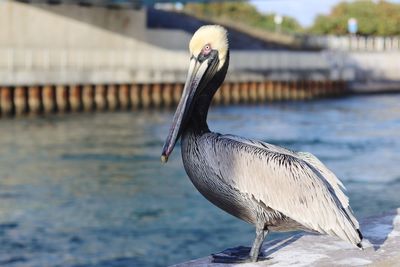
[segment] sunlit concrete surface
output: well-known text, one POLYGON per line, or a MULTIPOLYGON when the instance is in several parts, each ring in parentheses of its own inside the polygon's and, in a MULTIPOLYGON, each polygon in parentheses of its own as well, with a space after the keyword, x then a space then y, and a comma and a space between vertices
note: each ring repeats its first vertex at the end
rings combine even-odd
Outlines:
MULTIPOLYGON (((307 234, 298 234, 285 239, 281 239, 265 242, 263 248, 265 253, 270 259, 262 262, 242 264, 239 266, 272 266, 276 267, 291 266, 316 266, 320 267, 331 266, 399 266, 400 258, 400 208, 395 211, 381 216, 366 219, 362 222, 361 227, 364 237, 363 245, 365 249, 361 251, 347 243, 332 237, 326 236, 307 234)), ((211 257, 206 257, 196 260, 190 261, 185 263, 174 265, 175 267, 196 266, 238 266, 238 264, 215 264, 211 263, 211 257)))

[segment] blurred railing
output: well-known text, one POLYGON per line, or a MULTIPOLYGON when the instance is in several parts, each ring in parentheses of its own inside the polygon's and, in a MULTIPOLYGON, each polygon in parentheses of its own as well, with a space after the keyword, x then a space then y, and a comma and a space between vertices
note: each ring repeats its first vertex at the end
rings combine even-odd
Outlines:
POLYGON ((112 68, 157 69, 162 70, 168 68, 172 68, 185 69, 187 61, 187 53, 170 51, 139 51, 100 49, 53 49, 41 48, 29 49, 7 48, 0 48, 0 69, 17 70, 65 70, 72 69, 76 70, 112 68))
MULTIPOLYGON (((0 48, 0 69, 7 69, 11 70, 20 69, 30 70, 35 69, 42 69, 46 70, 53 69, 88 69, 107 68, 124 67, 137 69, 142 68, 156 70, 172 69, 181 70, 186 70, 189 60, 189 56, 188 52, 180 51, 167 51, 169 50, 151 51, 146 50, 140 51, 97 49, 84 50, 74 49, 48 49, 44 48, 30 49, 6 48, 0 48)), ((233 67, 237 69, 274 69, 297 68, 302 69, 328 67, 326 62, 322 61, 320 52, 266 51, 231 51, 233 67)))
MULTIPOLYGON (((30 49, 8 48, 0 48, 0 84, 46 84, 55 81, 59 83, 71 82, 78 83, 109 83, 135 81, 142 83, 184 81, 189 61, 189 53, 185 51, 175 51, 159 49, 127 50, 92 49, 79 50, 75 49, 56 49, 38 48, 30 49), (109 74, 112 73, 120 73, 117 75, 109 74), (84 73, 91 75, 81 75, 84 73), (105 72, 110 73, 101 75, 105 72)), ((261 75, 275 71, 285 74, 285 80, 297 79, 289 76, 283 72, 288 71, 292 74, 308 71, 309 76, 314 70, 319 72, 324 71, 329 72, 330 64, 321 52, 275 51, 232 51, 230 71, 236 73, 230 78, 236 80, 252 80, 261 75)))
MULTIPOLYGON (((141 83, 164 82, 184 82, 189 60, 189 53, 185 51, 175 51, 159 49, 127 50, 93 49, 57 49, 37 48, 31 49, 9 48, 0 48, 0 85, 67 83, 116 83, 136 81, 141 83)), ((322 52, 272 51, 232 51, 230 71, 236 73, 229 78, 236 81, 243 80, 261 80, 275 71, 273 80, 293 80, 300 79, 302 74, 307 72, 307 78, 315 71, 319 73, 326 72, 324 78, 330 70, 330 64, 322 52)))
POLYGON ((335 36, 329 35, 327 36, 309 36, 305 38, 303 42, 305 47, 311 47, 329 49, 334 50, 357 51, 375 51, 379 52, 386 51, 400 51, 400 37, 375 37, 353 36, 335 36))

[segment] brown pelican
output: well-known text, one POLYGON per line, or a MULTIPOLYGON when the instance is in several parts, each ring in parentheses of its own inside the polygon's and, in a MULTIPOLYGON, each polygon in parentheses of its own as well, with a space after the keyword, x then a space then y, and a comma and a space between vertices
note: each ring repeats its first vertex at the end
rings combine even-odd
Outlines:
POLYGON ((200 28, 196 31, 189 44, 190 56, 190 63, 187 78, 181 99, 174 116, 171 128, 162 151, 161 161, 166 162, 177 141, 181 137, 181 151, 185 170, 194 185, 204 197, 223 210, 255 226, 256 230, 256 237, 251 249, 246 258, 234 257, 233 261, 257 261, 262 243, 268 231, 284 231, 303 230, 336 236, 353 244, 362 249, 361 241, 362 237, 358 223, 350 207, 348 198, 343 191, 344 187, 340 180, 320 161, 312 154, 304 152, 296 152, 267 143, 243 138, 231 135, 224 135, 211 132, 206 122, 208 110, 213 96, 225 78, 229 63, 229 54, 226 30, 222 26, 208 25, 200 28))

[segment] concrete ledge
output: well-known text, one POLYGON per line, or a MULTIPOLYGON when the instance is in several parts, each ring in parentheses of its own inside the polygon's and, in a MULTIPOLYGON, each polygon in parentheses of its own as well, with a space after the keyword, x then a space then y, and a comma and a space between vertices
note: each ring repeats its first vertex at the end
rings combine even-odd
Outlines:
POLYGON ((366 83, 358 82, 351 82, 349 85, 349 89, 350 93, 357 94, 371 94, 392 93, 399 93, 400 91, 400 81, 372 81, 368 82, 364 82, 366 83))
MULTIPOLYGON (((338 239, 326 236, 307 234, 298 234, 285 239, 279 239, 264 243, 263 248, 265 252, 272 259, 262 262, 242 264, 241 266, 272 266, 276 267, 285 266, 383 266, 400 266, 400 208, 390 213, 387 213, 383 215, 366 219, 362 221, 362 231, 364 235, 363 245, 365 249, 361 251, 347 243, 338 239)), ((211 256, 175 265, 175 267, 194 266, 236 266, 239 264, 215 264, 211 262, 211 256)))

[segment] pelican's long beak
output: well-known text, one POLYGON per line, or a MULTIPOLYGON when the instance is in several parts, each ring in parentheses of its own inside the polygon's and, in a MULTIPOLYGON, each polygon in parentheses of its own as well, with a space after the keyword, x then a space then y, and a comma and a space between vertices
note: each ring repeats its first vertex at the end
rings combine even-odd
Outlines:
POLYGON ((192 56, 190 63, 186 81, 184 87, 182 95, 173 119, 173 121, 162 151, 161 160, 163 163, 167 162, 168 158, 172 151, 178 139, 182 133, 182 131, 190 115, 192 107, 196 94, 196 92, 201 90, 208 82, 212 77, 215 74, 216 68, 215 60, 209 59, 200 62, 196 57, 192 56))

